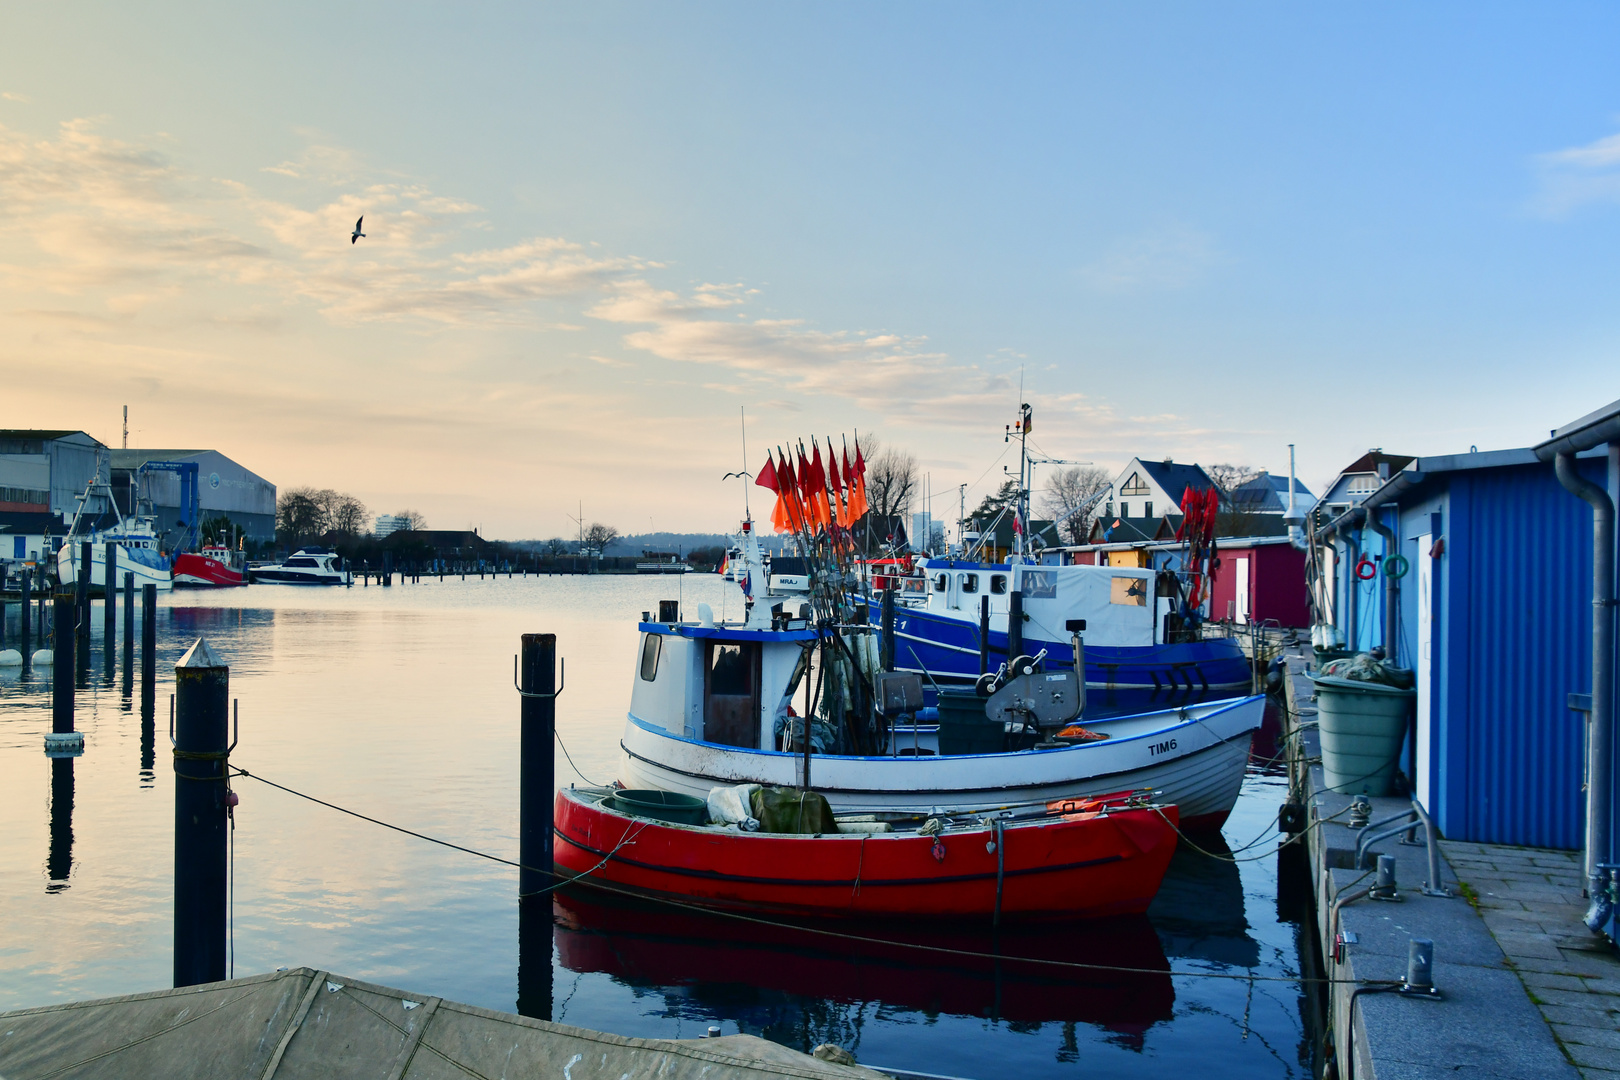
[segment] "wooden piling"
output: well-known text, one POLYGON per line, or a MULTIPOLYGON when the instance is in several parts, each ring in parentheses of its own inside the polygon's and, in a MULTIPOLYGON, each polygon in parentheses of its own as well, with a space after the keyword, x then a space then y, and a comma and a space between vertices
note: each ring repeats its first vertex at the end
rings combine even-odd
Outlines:
POLYGON ((117 625, 116 621, 117 607, 117 546, 110 542, 105 544, 104 578, 103 583, 104 591, 103 646, 106 666, 110 669, 114 661, 117 638, 117 625))
POLYGON ((141 659, 143 700, 150 702, 155 696, 156 646, 156 584, 147 583, 142 586, 142 654, 141 659))
POLYGON ((29 661, 31 646, 31 592, 33 571, 25 567, 20 584, 20 624, 19 628, 20 650, 23 654, 25 664, 29 661))
POLYGON ((1014 589, 1009 594, 1008 627, 1008 663, 1023 654, 1023 598, 1020 590, 1014 589))
POLYGON ((880 659, 882 668, 885 672, 893 672, 895 668, 895 607, 894 590, 891 586, 883 591, 881 605, 880 659))
POLYGON ((535 894, 552 884, 553 852, 553 814, 555 758, 556 634, 523 634, 521 639, 520 672, 520 854, 519 897, 535 894))
POLYGON ((988 672, 990 648, 989 640, 990 628, 990 596, 984 593, 981 597, 979 625, 979 666, 981 675, 988 672))
POLYGON ((90 617, 89 585, 93 566, 93 546, 91 541, 83 541, 80 546, 80 554, 76 577, 76 619, 77 635, 84 646, 84 653, 87 658, 90 629, 90 617))
POLYGON ((226 979, 227 836, 229 670, 200 638, 175 666, 176 689, 174 723, 175 820, 174 831, 173 973, 176 988, 226 979))
POLYGON ((57 735, 74 733, 74 682, 77 629, 75 616, 77 612, 77 598, 73 593, 61 592, 56 595, 54 604, 52 724, 52 733, 57 735))
POLYGON ((123 591, 123 672, 126 687, 131 683, 133 669, 134 609, 134 574, 126 570, 124 574, 123 591))

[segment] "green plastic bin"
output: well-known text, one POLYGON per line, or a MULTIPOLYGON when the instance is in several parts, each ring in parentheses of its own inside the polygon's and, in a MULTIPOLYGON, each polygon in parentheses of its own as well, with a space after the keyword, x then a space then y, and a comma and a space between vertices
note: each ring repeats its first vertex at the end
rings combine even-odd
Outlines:
POLYGON ((980 754, 999 753, 1005 750, 1005 725, 989 720, 986 710, 986 698, 971 690, 952 690, 942 689, 938 693, 939 749, 940 755, 980 754))
POLYGON ((652 789, 621 789, 603 801, 612 809, 624 814, 681 824, 700 825, 708 823, 708 812, 706 802, 693 796, 652 789))
POLYGON ((1391 794, 1415 696, 1415 690, 1329 676, 1313 676, 1318 706, 1318 728, 1326 786, 1330 791, 1383 797, 1391 794))

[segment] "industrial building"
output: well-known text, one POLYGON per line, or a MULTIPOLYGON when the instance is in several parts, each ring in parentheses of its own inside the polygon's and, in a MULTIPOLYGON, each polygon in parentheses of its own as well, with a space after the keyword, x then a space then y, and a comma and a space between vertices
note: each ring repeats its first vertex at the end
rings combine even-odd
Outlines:
POLYGON ((156 526, 160 534, 177 528, 183 519, 180 477, 176 473, 141 469, 150 462, 197 463, 202 520, 225 516, 243 530, 248 541, 259 543, 275 540, 276 485, 215 450, 180 449, 111 450, 111 483, 120 508, 124 513, 153 513, 157 518, 156 526))
MULTIPOLYGON (((36 561, 49 550, 46 538, 65 534, 92 479, 105 484, 109 477, 106 446, 82 431, 19 429, 0 429, 0 561, 36 561)), ((99 516, 110 510, 104 495, 94 495, 85 508, 90 515, 99 516)))

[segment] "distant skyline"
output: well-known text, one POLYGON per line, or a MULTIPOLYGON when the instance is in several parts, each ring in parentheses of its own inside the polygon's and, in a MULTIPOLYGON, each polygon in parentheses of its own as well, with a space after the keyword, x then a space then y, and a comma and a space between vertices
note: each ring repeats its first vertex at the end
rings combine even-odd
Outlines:
POLYGON ((970 507, 1002 481, 1003 427, 1030 400, 1041 454, 1116 469, 1133 456, 1287 470, 1290 441, 1313 492, 1369 446, 1418 455, 1519 446, 1620 395, 1620 64, 1620 11, 1607 4, 1300 7, 894 4, 865 7, 605 3, 576 8, 515 5, 40 6, 10 8, 0 48, 0 360, 5 426, 80 428, 116 447, 125 403, 134 447, 214 447, 277 484, 352 491, 376 514, 414 507, 436 528, 478 527, 491 538, 571 536, 578 511, 626 531, 724 532, 742 512, 740 407, 747 407, 750 468, 770 444, 862 430, 912 449, 931 481, 935 517, 954 517, 959 483, 970 507))

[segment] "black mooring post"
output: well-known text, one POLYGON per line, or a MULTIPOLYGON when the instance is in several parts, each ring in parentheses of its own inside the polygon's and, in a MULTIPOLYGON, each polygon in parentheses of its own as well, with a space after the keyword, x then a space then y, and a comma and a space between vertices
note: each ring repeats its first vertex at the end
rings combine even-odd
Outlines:
POLYGON ((227 847, 227 779, 229 670, 200 638, 175 666, 176 689, 173 739, 175 780, 173 985, 177 988, 226 979, 227 847))
POLYGON ((520 686, 522 693, 520 711, 520 860, 519 897, 530 895, 553 884, 553 802, 555 795, 555 752, 556 634, 523 634, 521 639, 520 686))
POLYGON ((133 659, 134 617, 134 574, 127 571, 124 573, 123 590, 123 670, 126 693, 132 682, 133 659))
POLYGON ((156 585, 149 583, 142 586, 142 644, 141 657, 143 702, 150 704, 155 698, 156 666, 156 585))
POLYGON ((990 630, 990 599, 989 594, 981 595, 979 626, 979 666, 981 675, 988 672, 989 664, 990 644, 989 640, 990 630))
POLYGON ((20 589, 21 606, 20 611, 20 650, 23 654, 25 664, 29 662, 31 647, 31 600, 32 570, 25 568, 21 578, 20 589))
POLYGON ((1008 630, 1008 663, 1023 654, 1023 599, 1021 591, 1015 589, 1009 593, 1008 630))
POLYGON ((52 734, 63 735, 74 732, 74 687, 77 601, 74 594, 64 592, 56 594, 53 615, 53 661, 52 734))
MULTIPOLYGON (((77 603, 76 620, 78 636, 87 647, 90 634, 90 622, 89 613, 90 607, 89 592, 90 578, 93 571, 93 543, 85 540, 80 547, 80 556, 76 574, 76 599, 77 603)), ((89 649, 86 648, 81 659, 87 659, 89 649)))
POLYGON ((891 586, 883 591, 881 605, 880 663, 884 672, 893 672, 895 668, 895 611, 894 590, 891 586))
POLYGON ((103 647, 106 667, 111 670, 116 656, 117 630, 116 616, 117 610, 117 545, 110 543, 105 544, 104 582, 104 608, 103 647))

